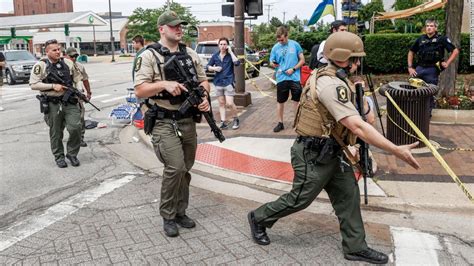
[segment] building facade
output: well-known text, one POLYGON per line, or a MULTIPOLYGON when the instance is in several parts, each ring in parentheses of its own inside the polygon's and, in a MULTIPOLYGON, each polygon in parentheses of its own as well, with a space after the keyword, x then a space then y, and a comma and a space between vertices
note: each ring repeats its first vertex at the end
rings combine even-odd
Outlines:
POLYGON ((42 14, 60 13, 73 12, 73 0, 14 0, 14 15, 17 16, 33 15, 42 14))
MULTIPOLYGON (((222 37, 225 37, 233 41, 235 32, 234 27, 234 22, 204 22, 197 25, 199 34, 198 38, 198 42, 207 41, 212 41, 217 40, 222 37)), ((248 26, 245 26, 244 31, 244 40, 247 45, 252 45, 251 37, 250 34, 250 30, 248 26)))

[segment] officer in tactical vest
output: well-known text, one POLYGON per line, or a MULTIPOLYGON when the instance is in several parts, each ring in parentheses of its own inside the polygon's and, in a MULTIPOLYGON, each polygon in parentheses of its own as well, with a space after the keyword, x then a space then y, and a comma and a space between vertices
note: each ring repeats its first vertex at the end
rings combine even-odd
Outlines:
POLYGON ((36 97, 40 100, 41 109, 49 126, 49 132, 52 152, 55 158, 56 163, 59 168, 64 168, 68 166, 65 160, 63 142, 63 133, 65 126, 69 134, 69 138, 67 142, 67 151, 66 156, 73 166, 78 167, 80 163, 77 156, 80 149, 81 135, 81 109, 77 96, 72 96, 64 100, 67 88, 72 86, 74 78, 80 75, 73 67, 73 62, 68 59, 61 59, 61 47, 56 40, 50 40, 45 43, 45 50, 48 58, 41 60, 35 64, 32 70, 29 83, 32 90, 36 90, 40 91, 40 95, 36 97))
MULTIPOLYGON (((185 100, 188 90, 180 81, 184 79, 182 75, 176 68, 171 59, 178 60, 187 75, 204 87, 205 94, 209 95, 210 88, 203 67, 197 54, 191 49, 180 43, 183 36, 182 26, 188 23, 179 18, 174 11, 165 11, 157 20, 158 27, 161 38, 158 43, 148 46, 146 51, 140 54, 135 67, 135 87, 136 97, 147 98, 146 105, 149 109, 145 113, 145 123, 150 122, 155 123, 151 130, 153 144, 157 157, 164 165, 161 193, 160 214, 163 218, 165 234, 170 237, 177 237, 179 233, 177 225, 186 228, 192 228, 196 225, 194 221, 186 215, 189 198, 189 185, 191 178, 190 171, 194 163, 197 145, 196 122, 199 111, 205 112, 210 110, 210 106, 206 96, 202 98, 203 102, 183 115, 177 110, 185 100)), ((145 124, 145 129, 149 127, 145 124)))
POLYGON ((347 260, 364 261, 372 263, 386 263, 388 259, 386 255, 368 247, 365 238, 365 233, 360 208, 360 197, 359 190, 352 167, 343 153, 341 146, 354 145, 357 136, 370 144, 392 153, 416 169, 420 166, 409 151, 419 143, 409 145, 397 146, 386 139, 369 124, 363 121, 355 107, 355 85, 349 81, 348 75, 355 72, 360 64, 359 58, 365 56, 362 40, 355 34, 348 32, 337 32, 330 35, 325 45, 324 54, 329 61, 328 66, 313 71, 304 89, 299 105, 295 120, 295 129, 298 135, 291 149, 291 160, 295 175, 292 190, 288 193, 281 196, 276 201, 267 203, 252 211, 248 215, 252 236, 255 242, 261 245, 270 245, 270 240, 266 233, 266 228, 271 228, 277 220, 281 218, 308 207, 324 188, 328 194, 332 205, 339 220, 344 256, 347 260))

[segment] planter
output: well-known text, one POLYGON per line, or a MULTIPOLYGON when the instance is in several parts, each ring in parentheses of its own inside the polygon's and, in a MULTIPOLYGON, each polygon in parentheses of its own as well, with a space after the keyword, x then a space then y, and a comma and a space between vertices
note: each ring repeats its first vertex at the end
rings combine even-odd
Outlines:
POLYGON ((439 109, 433 109, 432 114, 431 123, 453 124, 457 124, 474 125, 474 110, 459 110, 439 109))

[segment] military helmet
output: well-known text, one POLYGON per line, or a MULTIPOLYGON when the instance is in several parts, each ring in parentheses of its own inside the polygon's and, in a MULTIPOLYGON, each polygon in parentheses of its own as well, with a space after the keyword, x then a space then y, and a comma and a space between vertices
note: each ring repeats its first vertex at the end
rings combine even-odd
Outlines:
POLYGON ((352 57, 361 57, 366 56, 364 51, 364 47, 363 42, 360 37, 353 33, 349 32, 335 32, 329 36, 325 43, 323 53, 325 57, 331 60, 340 61, 345 61, 352 57))

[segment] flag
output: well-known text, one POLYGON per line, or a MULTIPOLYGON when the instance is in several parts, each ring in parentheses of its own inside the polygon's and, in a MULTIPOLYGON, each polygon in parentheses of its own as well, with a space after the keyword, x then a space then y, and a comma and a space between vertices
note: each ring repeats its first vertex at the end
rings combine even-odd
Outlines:
POLYGON ((326 15, 330 14, 334 16, 335 16, 335 13, 333 0, 323 0, 316 8, 308 22, 308 26, 314 24, 320 20, 320 19, 326 15))

